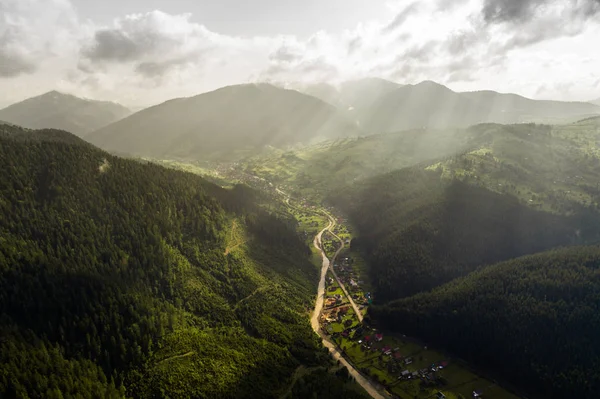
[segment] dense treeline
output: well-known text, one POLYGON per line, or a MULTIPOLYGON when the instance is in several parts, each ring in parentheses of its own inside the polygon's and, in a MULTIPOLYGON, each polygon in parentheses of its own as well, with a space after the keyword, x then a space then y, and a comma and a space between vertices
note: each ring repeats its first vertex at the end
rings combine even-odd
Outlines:
POLYGON ((488 370, 492 371, 545 398, 595 398, 600 387, 600 344, 597 338, 600 328, 600 247, 575 247, 519 258, 489 267, 440 287, 431 292, 418 295, 373 308, 373 315, 388 328, 400 329, 406 333, 433 341, 488 370))
POLYGON ((581 213, 567 217, 534 210, 522 204, 514 197, 499 194, 455 180, 449 181, 441 179, 439 174, 414 168, 397 172, 371 180, 355 194, 335 197, 334 201, 350 214, 362 235, 353 243, 362 248, 371 262, 371 273, 380 300, 390 300, 428 290, 453 279, 465 275, 481 266, 556 247, 597 240, 600 229, 599 218, 596 213, 582 208, 581 213))
MULTIPOLYGON (((0 329, 0 396, 36 398, 59 397, 117 397, 272 398, 286 390, 296 367, 324 365, 328 360, 305 318, 317 277, 315 267, 308 261, 307 250, 289 223, 262 210, 251 190, 241 187, 226 191, 196 176, 109 155, 66 133, 57 131, 30 131, 4 126, 0 135, 0 329), (239 250, 224 256, 228 231, 234 218, 239 228, 247 232, 248 242, 239 250)), ((343 396, 346 385, 342 384, 338 393, 343 396)))

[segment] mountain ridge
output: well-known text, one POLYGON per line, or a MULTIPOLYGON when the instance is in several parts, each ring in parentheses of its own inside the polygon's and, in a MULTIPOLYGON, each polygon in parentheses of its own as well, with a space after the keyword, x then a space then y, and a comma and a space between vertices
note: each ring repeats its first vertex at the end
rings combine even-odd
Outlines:
POLYGON ((80 136, 116 121, 130 114, 130 110, 119 104, 112 102, 86 99, 54 90, 8 106, 0 111, 0 120, 32 129, 39 129, 50 128, 68 131, 80 136))
POLYGON ((369 109, 361 109, 357 114, 363 128, 372 133, 384 133, 416 128, 440 128, 465 127, 480 123, 500 123, 504 124, 534 122, 555 122, 574 121, 590 116, 600 114, 600 106, 583 102, 567 102, 529 99, 520 95, 509 93, 501 93, 489 90, 469 92, 456 92, 436 82, 425 81, 414 85, 406 85, 383 96, 369 109))
POLYGON ((285 147, 299 143, 305 144, 317 139, 359 135, 361 131, 344 117, 334 106, 314 97, 292 90, 287 90, 266 83, 229 86, 191 97, 174 99, 141 111, 115 123, 87 135, 86 139, 102 148, 123 153, 161 158, 181 158, 228 157, 239 151, 259 151, 267 146, 285 147))

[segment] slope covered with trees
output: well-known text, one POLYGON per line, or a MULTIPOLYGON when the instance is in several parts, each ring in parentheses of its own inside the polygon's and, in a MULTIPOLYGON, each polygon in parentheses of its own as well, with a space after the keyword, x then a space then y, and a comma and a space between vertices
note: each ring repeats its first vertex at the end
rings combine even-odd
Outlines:
MULTIPOLYGON (((257 195, 242 186, 227 191, 192 175, 144 163, 116 158, 60 131, 31 132, 18 128, 3 127, 0 146, 0 397, 58 398, 75 397, 115 398, 120 397, 275 398, 287 390, 298 366, 329 368, 328 357, 310 328, 306 314, 311 305, 318 272, 308 260, 309 252, 296 233, 290 220, 269 214, 257 205, 257 195), (232 221, 246 234, 247 242, 225 255, 232 221)), ((356 398, 363 397, 334 376, 338 395, 356 398)), ((327 390, 315 390, 316 397, 325 397, 327 390)), ((309 381, 322 381, 317 374, 309 381)))
POLYGON ((371 273, 380 300, 390 300, 428 290, 457 277, 463 276, 481 266, 559 246, 594 241, 600 237, 599 217, 594 211, 582 207, 572 216, 563 216, 535 210, 519 202, 515 197, 494 193, 486 189, 454 180, 441 179, 441 173, 412 168, 368 180, 357 191, 351 190, 331 197, 332 202, 347 212, 358 228, 360 235, 352 244, 363 249, 371 263, 371 273))
POLYGON ((562 249, 516 259, 489 267, 442 286, 431 292, 392 302, 384 306, 375 306, 372 310, 373 315, 384 327, 396 329, 442 346, 538 395, 547 398, 594 398, 600 388, 600 346, 597 336, 600 329, 600 249, 595 246, 562 249))

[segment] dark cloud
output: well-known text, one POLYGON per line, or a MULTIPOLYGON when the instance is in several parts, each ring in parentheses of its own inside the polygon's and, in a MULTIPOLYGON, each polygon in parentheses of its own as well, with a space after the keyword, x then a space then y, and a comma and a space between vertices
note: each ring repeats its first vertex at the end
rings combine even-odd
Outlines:
POLYGON ((0 42, 0 77, 14 77, 23 74, 27 74, 35 72, 37 68, 35 64, 22 55, 12 52, 8 49, 2 48, 2 44, 0 42))
POLYGON ((502 23, 506 22, 513 23, 526 22, 536 17, 539 10, 545 6, 560 3, 564 4, 569 12, 572 18, 582 17, 587 18, 600 13, 600 0, 484 0, 484 4, 482 10, 483 19, 488 23, 502 23))
POLYGON ((534 15, 536 8, 545 3, 547 3, 551 0, 484 0, 484 3, 482 11, 483 17, 485 21, 491 23, 524 21, 530 18, 534 15))
POLYGON ((190 60, 183 58, 175 59, 157 62, 144 62, 137 65, 135 69, 136 73, 138 73, 147 78, 160 78, 174 69, 180 67, 190 64, 190 60))
POLYGON ((136 66, 135 72, 140 74, 145 77, 150 78, 154 78, 159 77, 163 75, 173 68, 176 64, 171 63, 167 62, 143 62, 136 66))
POLYGON ((17 27, 8 27, 2 34, 0 37, 0 77, 14 77, 23 74, 33 73, 37 69, 37 65, 33 61, 32 57, 27 56, 26 52, 19 40, 23 34, 17 27))
POLYGON ((413 2, 402 10, 402 11, 397 14, 393 21, 386 26, 383 30, 383 32, 389 32, 394 30, 401 26, 410 16, 417 12, 420 6, 418 2, 413 2))
POLYGON ((103 30, 97 31, 94 38, 94 43, 88 48, 84 50, 84 55, 91 60, 118 61, 128 61, 133 60, 140 56, 143 52, 142 48, 133 40, 121 31, 112 29, 113 30, 103 30))

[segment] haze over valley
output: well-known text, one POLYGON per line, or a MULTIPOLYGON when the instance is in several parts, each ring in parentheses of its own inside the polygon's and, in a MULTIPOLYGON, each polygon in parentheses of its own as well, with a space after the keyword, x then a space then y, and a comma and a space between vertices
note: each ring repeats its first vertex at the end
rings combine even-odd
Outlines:
POLYGON ((600 102, 600 57, 591 44, 600 41, 600 3, 596 0, 538 0, 398 1, 258 2, 106 1, 101 5, 84 0, 0 0, 0 241, 0 398, 405 399, 596 399, 600 384, 600 102))

